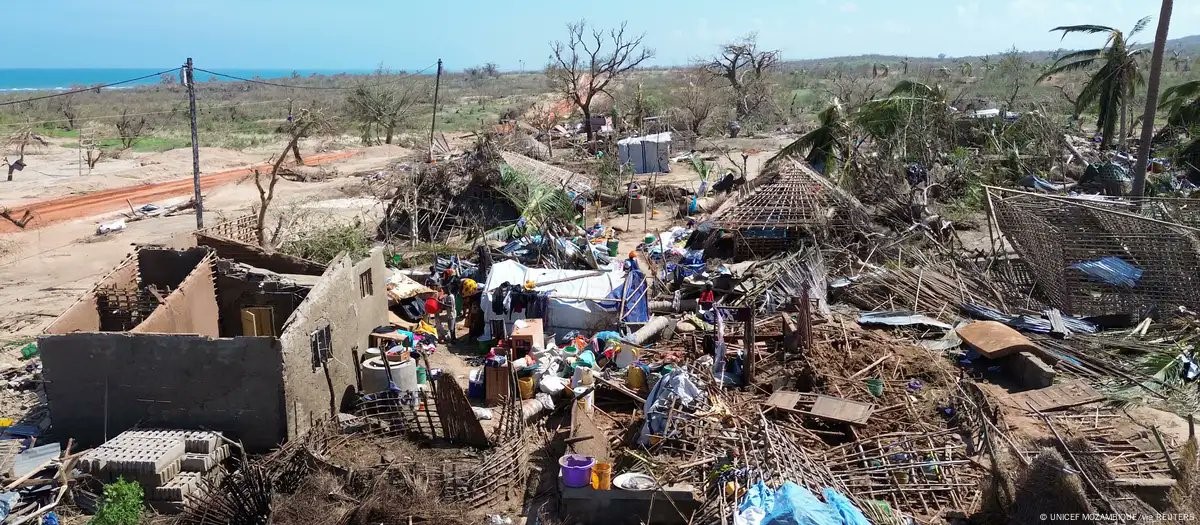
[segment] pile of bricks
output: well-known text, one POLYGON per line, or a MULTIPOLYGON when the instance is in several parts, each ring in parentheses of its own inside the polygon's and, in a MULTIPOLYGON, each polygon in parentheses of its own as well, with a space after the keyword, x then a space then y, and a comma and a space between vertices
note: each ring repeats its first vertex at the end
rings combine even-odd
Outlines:
POLYGON ((80 469, 106 483, 120 479, 139 482, 145 490, 146 498, 160 512, 180 512, 189 495, 199 487, 203 478, 230 455, 230 449, 217 434, 211 432, 172 430, 130 430, 85 453, 79 463, 80 469))

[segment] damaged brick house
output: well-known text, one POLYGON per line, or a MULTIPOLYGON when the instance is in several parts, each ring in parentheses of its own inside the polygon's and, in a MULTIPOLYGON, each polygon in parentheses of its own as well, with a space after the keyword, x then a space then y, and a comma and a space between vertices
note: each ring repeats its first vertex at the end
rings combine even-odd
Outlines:
POLYGON ((218 226, 196 234, 198 246, 184 249, 140 248, 50 325, 38 341, 53 432, 62 439, 74 438, 84 446, 93 446, 132 427, 157 427, 217 430, 242 441, 249 451, 264 451, 305 431, 312 422, 340 409, 356 386, 355 357, 367 347, 370 330, 387 322, 383 255, 377 250, 357 264, 344 253, 324 267, 313 262, 263 251, 218 226))

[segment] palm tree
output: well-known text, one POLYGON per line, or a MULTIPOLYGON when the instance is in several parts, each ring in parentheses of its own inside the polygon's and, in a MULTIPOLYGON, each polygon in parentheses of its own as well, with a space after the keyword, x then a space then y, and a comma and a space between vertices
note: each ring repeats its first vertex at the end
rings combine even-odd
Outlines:
POLYGON ((994 66, 991 64, 991 60, 989 55, 985 55, 981 57, 980 56, 979 61, 985 73, 992 70, 994 66))
POLYGON ((1200 80, 1194 80, 1168 88, 1163 93, 1159 108, 1165 110, 1167 114, 1167 124, 1172 127, 1189 128, 1200 125, 1200 80))
POLYGON ((825 174, 832 173, 840 161, 844 161, 848 156, 851 127, 841 102, 835 97, 830 106, 817 114, 819 126, 785 147, 778 153, 766 162, 768 166, 780 159, 804 155, 806 161, 825 174))
POLYGON ((1155 113, 1165 45, 1167 38, 1171 13, 1173 6, 1173 0, 1162 0, 1158 26, 1154 42, 1150 67, 1150 75, 1143 118, 1143 124, 1137 158, 1134 168, 1134 178, 1132 186, 1132 196, 1141 198, 1144 194, 1146 171, 1148 164, 1153 132, 1155 113))
POLYGON ((1128 45, 1128 39, 1146 27, 1150 17, 1139 20, 1128 34, 1112 27, 1097 25, 1057 26, 1050 31, 1063 31, 1063 37, 1071 33, 1107 33, 1108 37, 1103 46, 1099 48, 1073 52, 1060 57, 1053 66, 1039 77, 1039 82, 1057 74, 1089 69, 1096 65, 1101 66, 1085 83, 1076 101, 1076 112, 1095 104, 1098 108, 1097 128, 1101 131, 1101 150, 1110 148, 1118 120, 1122 123, 1121 136, 1125 136, 1124 123, 1124 112, 1135 91, 1144 81, 1137 59, 1150 51, 1146 48, 1136 49, 1128 45))
MULTIPOLYGON (((835 98, 830 106, 818 114, 819 126, 785 147, 767 162, 768 166, 781 159, 802 157, 824 174, 832 174, 840 164, 847 162, 851 154, 852 135, 858 134, 877 140, 889 140, 897 136, 914 117, 913 108, 935 108, 944 115, 948 113, 947 97, 943 87, 936 85, 929 85, 909 80, 902 80, 885 98, 868 101, 850 112, 835 98)), ((843 187, 853 187, 854 181, 839 179, 843 187)))

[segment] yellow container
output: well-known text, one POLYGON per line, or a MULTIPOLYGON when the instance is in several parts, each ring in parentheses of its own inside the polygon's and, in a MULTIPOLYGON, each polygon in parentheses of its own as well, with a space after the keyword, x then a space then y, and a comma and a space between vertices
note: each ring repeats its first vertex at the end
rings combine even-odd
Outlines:
POLYGON ((526 377, 522 377, 517 379, 520 396, 524 400, 531 399, 534 397, 535 387, 534 379, 531 375, 526 377))
POLYGON ((11 418, 0 418, 0 428, 3 428, 10 427, 15 423, 13 419, 11 418))
POLYGON ((595 490, 611 490, 611 464, 607 463, 595 463, 592 468, 592 488, 595 490))
POLYGON ((639 366, 631 366, 627 369, 626 380, 626 386, 632 390, 637 391, 641 391, 645 386, 645 373, 639 366))

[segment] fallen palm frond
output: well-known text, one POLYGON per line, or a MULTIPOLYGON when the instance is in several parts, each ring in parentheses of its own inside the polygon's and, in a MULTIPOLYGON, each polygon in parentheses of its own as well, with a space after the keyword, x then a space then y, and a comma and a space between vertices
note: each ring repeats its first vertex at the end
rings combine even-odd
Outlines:
POLYGON ((570 222, 574 217, 575 209, 571 199, 564 190, 549 185, 536 178, 505 165, 501 167, 501 176, 499 192, 519 210, 520 219, 515 223, 491 230, 485 237, 492 239, 502 239, 518 237, 528 233, 544 231, 548 227, 570 222))

